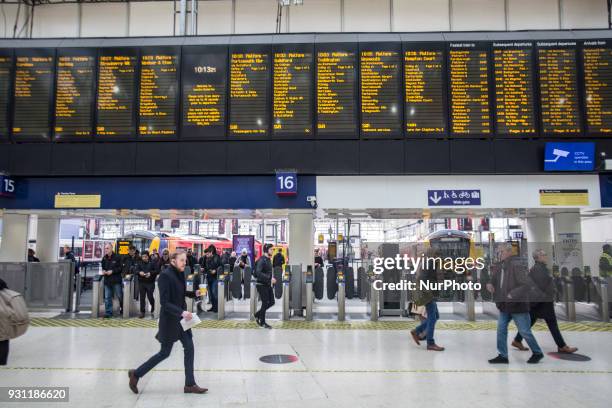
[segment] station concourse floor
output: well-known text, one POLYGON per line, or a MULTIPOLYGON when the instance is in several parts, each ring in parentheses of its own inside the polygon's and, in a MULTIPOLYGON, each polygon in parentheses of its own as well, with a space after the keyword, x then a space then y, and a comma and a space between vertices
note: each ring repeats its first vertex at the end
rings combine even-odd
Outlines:
MULTIPOLYGON (((0 367, 0 386, 70 386, 70 403, 5 403, 4 406, 97 407, 295 407, 470 407, 525 407, 537 404, 538 408, 557 407, 609 407, 612 400, 612 324, 595 323, 561 324, 567 343, 579 347, 579 353, 591 357, 590 362, 564 361, 547 355, 539 365, 525 364, 530 352, 510 351, 510 366, 490 366, 486 360, 496 355, 494 321, 472 323, 440 320, 436 341, 447 348, 445 352, 432 352, 413 343, 407 331, 416 323, 407 321, 395 321, 331 323, 271 321, 274 330, 262 329, 247 321, 222 321, 206 320, 194 329, 196 379, 199 385, 209 388, 207 395, 183 395, 183 355, 180 343, 176 344, 170 357, 139 382, 140 395, 133 394, 127 386, 127 370, 137 366, 158 351, 159 345, 154 338, 156 323, 153 319, 60 319, 38 315, 25 335, 11 342, 8 366, 0 367), (273 354, 297 355, 298 361, 286 364, 270 364, 259 361, 259 357, 273 354)), ((556 351, 555 344, 543 324, 537 323, 536 336, 545 352, 556 351)))

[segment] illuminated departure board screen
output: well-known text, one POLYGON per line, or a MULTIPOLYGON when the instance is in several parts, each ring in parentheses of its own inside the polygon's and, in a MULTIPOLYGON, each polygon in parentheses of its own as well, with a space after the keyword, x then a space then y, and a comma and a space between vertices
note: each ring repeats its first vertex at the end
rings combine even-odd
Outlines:
POLYGON ((317 94, 317 136, 322 137, 357 137, 357 114, 358 102, 357 91, 356 48, 334 47, 326 44, 326 47, 317 49, 317 78, 316 82, 317 94))
POLYGON ((139 120, 138 133, 139 137, 165 139, 177 137, 177 117, 179 57, 180 50, 176 48, 162 48, 152 49, 146 48, 141 51, 140 60, 139 109, 138 108, 139 120))
POLYGON ((182 72, 182 128, 181 137, 188 139, 225 139, 226 129, 227 73, 227 52, 226 48, 200 47, 186 47, 183 49, 181 66, 182 72))
POLYGON ((0 51, 0 140, 7 140, 9 135, 9 105, 11 90, 13 57, 11 51, 5 52, 0 51))
POLYGON ((60 50, 57 55, 54 134, 56 139, 69 139, 73 140, 86 139, 92 136, 93 128, 93 109, 95 73, 95 53, 90 50, 60 50))
POLYGON ((491 117, 489 91, 488 54, 486 48, 474 43, 450 43, 449 56, 451 128, 453 135, 487 135, 491 133, 491 117))
POLYGON ((375 47, 367 44, 363 44, 360 53, 360 85, 361 107, 361 136, 366 137, 382 136, 391 137, 397 137, 403 134, 402 129, 401 73, 401 48, 399 44, 379 45, 375 47))
POLYGON ((495 94, 496 133, 502 135, 530 136, 536 133, 536 120, 534 104, 533 57, 533 42, 495 42, 493 46, 494 78, 495 94))
POLYGON ((269 120, 269 109, 270 103, 269 99, 270 75, 270 54, 267 48, 250 47, 232 50, 230 57, 230 105, 229 132, 230 136, 241 138, 264 137, 268 136, 269 120))
POLYGON ((446 105, 447 101, 446 90, 446 70, 444 52, 442 48, 433 46, 415 47, 412 43, 404 52, 405 115, 406 129, 408 136, 430 135, 437 136, 444 136, 447 132, 447 122, 446 105))
POLYGON ((542 121, 542 130, 544 134, 577 134, 581 132, 581 124, 579 108, 577 77, 576 42, 537 42, 538 49, 537 53, 539 72, 540 94, 540 102, 542 121))
POLYGON ((125 140, 134 136, 135 128, 135 96, 137 67, 138 63, 137 50, 133 49, 102 49, 98 58, 98 83, 96 110, 97 114, 96 137, 107 139, 125 140))
POLYGON ((33 140, 42 140, 49 139, 53 90, 54 50, 16 50, 14 97, 13 136, 14 141, 33 140))
POLYGON ((308 137, 313 135, 313 112, 312 108, 313 98, 313 46, 301 46, 297 44, 295 45, 279 47, 274 49, 273 70, 273 136, 295 137, 304 136, 308 137))
POLYGON ((590 134, 608 134, 612 132, 612 50, 610 42, 606 40, 584 41, 582 52, 583 56, 584 84, 584 99, 585 103, 587 132, 590 134))

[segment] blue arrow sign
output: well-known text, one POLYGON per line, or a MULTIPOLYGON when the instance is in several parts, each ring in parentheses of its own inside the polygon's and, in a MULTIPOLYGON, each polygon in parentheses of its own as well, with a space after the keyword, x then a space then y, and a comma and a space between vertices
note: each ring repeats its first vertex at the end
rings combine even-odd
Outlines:
POLYGON ((467 189, 456 190, 428 190, 428 206, 477 206, 481 205, 481 190, 467 189))

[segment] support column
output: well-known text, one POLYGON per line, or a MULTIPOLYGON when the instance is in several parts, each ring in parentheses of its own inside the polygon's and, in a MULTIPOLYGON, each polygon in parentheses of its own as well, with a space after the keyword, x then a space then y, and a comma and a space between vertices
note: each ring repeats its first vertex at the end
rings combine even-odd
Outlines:
POLYGON ((297 210, 289 212, 289 262, 292 266, 301 264, 304 271, 306 266, 314 264, 314 229, 313 214, 312 210, 297 210))
POLYGON ((42 218, 39 216, 38 220, 36 240, 36 254, 41 262, 57 262, 59 255, 59 243, 60 223, 60 219, 56 218, 42 218))
POLYGON ((552 268, 553 260, 553 246, 551 218, 547 216, 544 217, 528 218, 524 220, 525 235, 527 240, 527 254, 529 262, 529 267, 533 266, 534 262, 532 255, 535 250, 540 249, 544 250, 548 255, 548 264, 549 268, 552 268))
POLYGON ((553 214, 553 224, 555 248, 555 252, 554 263, 559 266, 559 269, 562 274, 572 275, 572 271, 577 268, 582 272, 583 270, 583 256, 580 215, 578 211, 569 211, 567 212, 553 214))
POLYGON ((27 215, 4 213, 2 225, 2 241, 0 247, 0 262, 25 262, 27 259, 27 249, 29 222, 29 216, 27 215))

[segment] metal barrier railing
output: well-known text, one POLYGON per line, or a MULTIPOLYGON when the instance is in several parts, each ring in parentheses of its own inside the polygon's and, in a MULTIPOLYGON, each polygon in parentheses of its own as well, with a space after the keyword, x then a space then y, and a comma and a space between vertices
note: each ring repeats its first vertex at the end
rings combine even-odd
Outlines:
POLYGON ((58 262, 36 262, 32 263, 22 262, 6 262, 0 263, 0 277, 7 283, 8 287, 22 294, 27 304, 30 309, 61 309, 67 312, 71 311, 73 306, 74 264, 68 260, 58 262))

